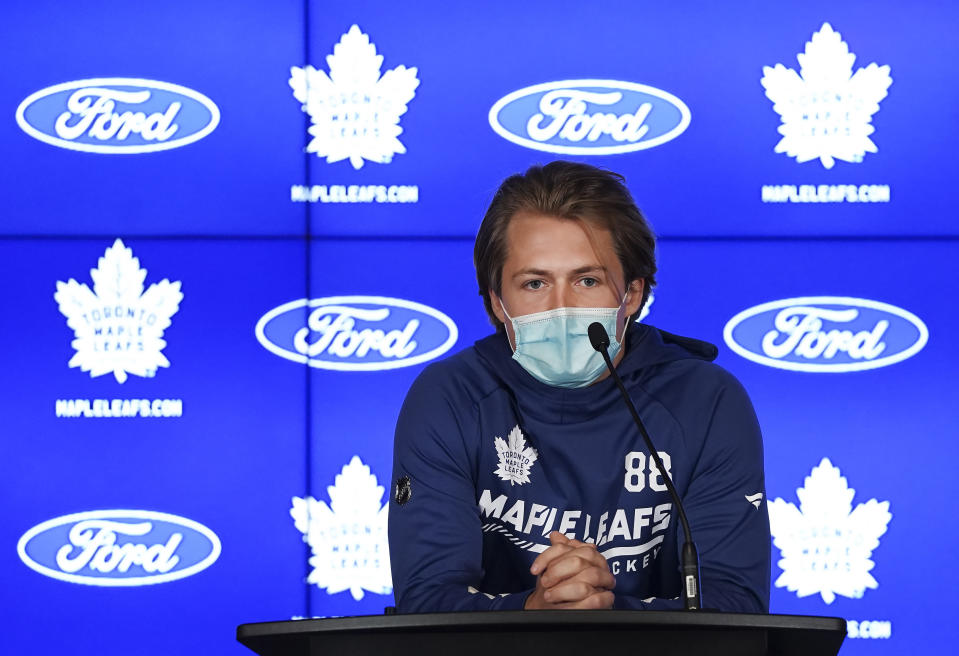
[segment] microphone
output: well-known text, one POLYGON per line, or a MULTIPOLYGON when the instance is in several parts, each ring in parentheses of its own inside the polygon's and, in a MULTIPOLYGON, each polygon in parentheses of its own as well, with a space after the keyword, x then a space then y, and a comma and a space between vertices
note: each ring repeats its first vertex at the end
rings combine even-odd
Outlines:
POLYGON ((685 606, 686 610, 699 610, 702 606, 698 552, 693 541, 683 505, 670 477, 643 424, 623 384, 612 363, 607 350, 610 344, 609 336, 602 324, 595 322, 588 325, 588 337, 593 348, 601 354, 612 377, 616 383, 635 423, 643 438, 644 442, 661 474, 668 490, 678 510, 685 537, 685 542, 682 549, 682 568, 685 606))

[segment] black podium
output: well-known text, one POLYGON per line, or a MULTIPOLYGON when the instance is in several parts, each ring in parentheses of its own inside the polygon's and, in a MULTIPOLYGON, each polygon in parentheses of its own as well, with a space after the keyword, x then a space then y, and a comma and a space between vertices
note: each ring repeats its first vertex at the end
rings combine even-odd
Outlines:
POLYGON ((699 612, 673 612, 600 610, 596 611, 525 611, 368 616, 244 624, 237 627, 237 640, 262 656, 388 656, 496 656, 525 656, 569 654, 648 654, 652 656, 831 656, 837 653, 846 635, 846 622, 839 618, 699 612))

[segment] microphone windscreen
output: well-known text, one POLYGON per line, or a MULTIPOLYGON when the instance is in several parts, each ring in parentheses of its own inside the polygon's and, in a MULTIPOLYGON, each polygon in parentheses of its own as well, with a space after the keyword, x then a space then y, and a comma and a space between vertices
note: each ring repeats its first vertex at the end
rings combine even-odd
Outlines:
POLYGON ((588 337, 593 348, 597 351, 602 352, 608 348, 610 344, 609 336, 601 323, 597 322, 593 322, 588 327, 588 337))

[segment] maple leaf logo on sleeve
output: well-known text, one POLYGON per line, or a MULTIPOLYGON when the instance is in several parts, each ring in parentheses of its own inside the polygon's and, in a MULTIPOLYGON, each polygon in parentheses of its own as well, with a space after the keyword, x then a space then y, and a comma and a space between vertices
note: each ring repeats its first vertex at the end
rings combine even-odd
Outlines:
POLYGON ((888 501, 880 502, 873 499, 851 508, 855 491, 827 457, 805 478, 804 487, 797 489, 799 507, 778 497, 768 505, 771 531, 775 546, 781 550, 782 558, 777 565, 784 571, 775 582, 776 587, 784 587, 802 597, 819 593, 826 604, 831 604, 837 595, 860 599, 866 589, 877 589, 878 583, 870 572, 875 567, 871 557, 891 518, 888 501))
POLYGON ((499 476, 501 480, 509 481, 511 485, 520 485, 531 482, 529 477, 531 465, 539 458, 536 450, 527 446, 524 436, 517 424, 509 434, 506 441, 499 437, 494 437, 494 444, 499 460, 498 466, 494 473, 499 476))
POLYGON ((890 67, 873 63, 852 73, 856 57, 827 22, 806 44, 805 51, 797 56, 800 67, 799 72, 779 64, 764 67, 761 82, 782 122, 777 131, 783 136, 774 149, 776 153, 785 153, 801 163, 818 158, 826 169, 833 168, 836 159, 848 162, 861 162, 865 154, 879 152, 870 136, 874 131, 871 121, 892 82, 890 67))
POLYGON ((398 138, 402 131, 399 121, 419 84, 417 69, 401 65, 381 75, 383 57, 357 25, 353 25, 326 58, 329 73, 310 66, 292 67, 289 83, 295 97, 310 116, 313 124, 308 131, 313 138, 306 149, 332 164, 348 158, 354 169, 360 169, 366 160, 378 163, 390 163, 394 154, 406 153, 406 148, 398 138))
POLYGON ((93 289, 71 278, 65 283, 58 280, 54 297, 76 338, 71 343, 76 352, 67 364, 89 372, 92 378, 112 372, 119 383, 125 382, 129 374, 145 377, 152 376, 159 367, 169 367, 170 363, 162 352, 166 344, 162 337, 182 299, 181 283, 165 279, 144 290, 144 283, 147 272, 121 240, 117 239, 98 261, 98 267, 90 271, 93 289))
POLYGON ((360 601, 367 591, 384 595, 392 591, 391 568, 387 536, 388 504, 381 503, 385 488, 377 484, 376 477, 358 456, 354 456, 335 478, 334 485, 327 487, 330 503, 310 497, 293 497, 290 513, 296 527, 310 546, 313 554, 309 561, 313 568, 307 580, 333 594, 348 590, 355 600, 360 601))

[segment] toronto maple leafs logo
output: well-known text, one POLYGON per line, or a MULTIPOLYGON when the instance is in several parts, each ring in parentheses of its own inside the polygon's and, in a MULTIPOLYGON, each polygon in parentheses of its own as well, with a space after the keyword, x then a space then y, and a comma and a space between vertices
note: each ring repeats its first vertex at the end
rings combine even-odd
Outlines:
POLYGON ((306 150, 332 163, 348 159, 355 169, 360 169, 366 160, 378 163, 390 163, 394 154, 406 153, 406 148, 398 138, 402 131, 399 121, 419 84, 416 67, 408 68, 402 65, 387 71, 381 76, 383 57, 357 25, 353 25, 326 58, 329 74, 312 66, 292 67, 289 83, 295 97, 310 116, 313 124, 308 131, 313 137, 306 150))
POLYGON ((162 352, 166 344, 162 337, 182 299, 181 283, 165 279, 144 290, 144 283, 147 272, 121 240, 117 239, 98 261, 98 266, 90 271, 93 289, 71 278, 65 283, 58 280, 54 297, 62 314, 66 316, 68 326, 74 330, 75 338, 71 343, 76 352, 67 364, 89 372, 92 378, 112 372, 119 383, 125 382, 129 374, 145 377, 154 375, 158 367, 167 367, 171 364, 162 352))
POLYGON ((499 476, 501 480, 509 481, 511 485, 521 485, 530 482, 530 468, 537 459, 538 455, 535 449, 527 446, 523 434, 517 424, 509 434, 507 440, 495 436, 494 443, 499 460, 498 466, 494 473, 499 476))
POLYGON ((786 153, 801 163, 818 158, 826 169, 833 168, 836 159, 848 162, 860 162, 866 152, 874 153, 879 150, 869 136, 874 132, 871 120, 892 81, 889 67, 873 63, 852 73, 856 57, 827 22, 806 44, 805 52, 797 56, 800 67, 799 73, 780 64, 763 68, 762 84, 782 121, 777 131, 784 136, 775 147, 775 153, 786 153))
POLYGON ((879 543, 878 538, 884 534, 891 518, 888 501, 878 502, 875 498, 851 508, 855 489, 848 487, 846 480, 826 457, 805 479, 804 487, 797 489, 800 507, 778 498, 768 505, 771 532, 782 555, 779 566, 783 571, 774 584, 778 587, 784 587, 802 597, 819 593, 826 604, 832 604, 837 594, 851 598, 861 598, 866 588, 876 589, 879 585, 870 572, 875 567, 870 555, 879 543))
POLYGON ((392 591, 391 569, 387 537, 388 504, 381 503, 385 488, 377 484, 376 477, 357 455, 348 463, 335 478, 334 485, 327 487, 330 503, 310 497, 303 498, 293 497, 290 513, 296 526, 310 546, 313 554, 309 562, 313 568, 307 580, 333 594, 348 590, 356 601, 364 598, 364 591, 385 595, 392 591))

